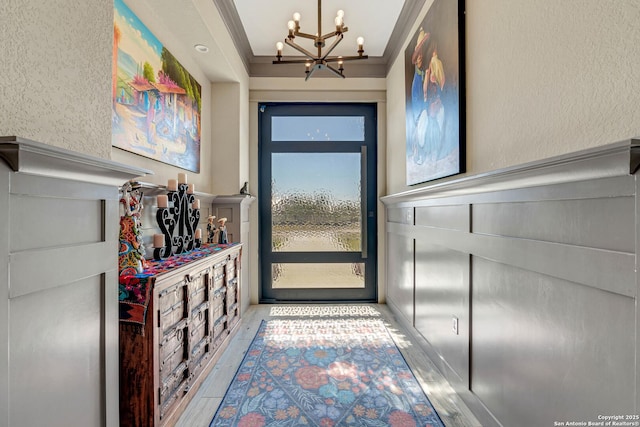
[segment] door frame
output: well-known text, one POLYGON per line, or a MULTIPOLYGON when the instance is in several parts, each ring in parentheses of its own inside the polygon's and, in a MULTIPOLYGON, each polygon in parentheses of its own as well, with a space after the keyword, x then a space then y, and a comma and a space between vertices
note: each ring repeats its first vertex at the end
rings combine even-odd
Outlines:
POLYGON ((277 102, 259 102, 258 126, 259 220, 259 303, 294 302, 376 302, 378 294, 377 275, 377 103, 341 103, 329 102, 325 103, 277 102), (363 247, 361 252, 292 252, 272 252, 271 226, 272 222, 271 209, 271 153, 298 153, 363 153, 366 160, 366 171, 363 175, 366 179, 366 188, 362 190, 366 195, 366 208, 363 212, 363 225, 367 225, 363 238, 363 247), (299 263, 312 261, 312 258, 323 263, 335 263, 356 262, 365 264, 365 288, 275 289, 271 288, 271 274, 272 264, 276 262, 299 263), (275 116, 354 116, 365 117, 365 141, 283 141, 271 142, 271 118, 275 116), (268 179, 262 179, 268 173, 268 179))

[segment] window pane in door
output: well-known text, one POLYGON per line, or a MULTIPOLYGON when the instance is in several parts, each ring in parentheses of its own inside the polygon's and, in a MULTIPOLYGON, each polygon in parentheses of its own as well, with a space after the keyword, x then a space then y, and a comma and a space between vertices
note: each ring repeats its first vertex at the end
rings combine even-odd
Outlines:
POLYGON ((330 288, 364 288, 364 263, 274 263, 272 266, 272 287, 281 289, 330 288))
POLYGON ((277 252, 361 252, 361 153, 272 153, 272 251, 277 252))
POLYGON ((272 118, 272 141, 364 141, 364 126, 365 122, 364 117, 354 116, 277 116, 272 118))

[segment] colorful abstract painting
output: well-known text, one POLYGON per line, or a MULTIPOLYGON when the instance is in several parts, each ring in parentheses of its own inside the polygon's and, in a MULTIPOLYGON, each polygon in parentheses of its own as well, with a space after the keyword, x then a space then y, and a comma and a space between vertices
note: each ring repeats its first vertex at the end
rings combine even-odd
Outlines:
POLYGON ((464 172, 465 167, 464 106, 464 36, 464 0, 435 0, 428 11, 405 51, 406 125, 406 185, 412 185, 464 172))
POLYGON ((112 145, 122 149, 194 172, 200 172, 201 98, 201 86, 190 74, 121 0, 114 0, 114 33, 112 74, 112 145))

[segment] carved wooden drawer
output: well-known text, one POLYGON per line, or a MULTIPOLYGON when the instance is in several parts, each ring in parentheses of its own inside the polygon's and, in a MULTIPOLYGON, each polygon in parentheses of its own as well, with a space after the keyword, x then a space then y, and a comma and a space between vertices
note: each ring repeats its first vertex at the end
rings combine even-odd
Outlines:
POLYGON ((227 282, 227 284, 236 277, 236 271, 235 264, 234 260, 232 260, 226 264, 225 275, 227 282))
POLYGON ((213 290, 221 289, 225 284, 225 269, 226 261, 215 265, 213 271, 212 275, 213 285, 213 290))
POLYGON ((183 397, 187 387, 187 366, 186 362, 182 362, 171 375, 168 376, 161 384, 159 404, 160 408, 159 418, 163 419, 183 397))
POLYGON ((209 273, 211 269, 206 269, 193 276, 189 276, 185 279, 188 283, 188 299, 190 310, 197 306, 208 300, 209 284, 209 273))
POLYGON ((197 345, 203 340, 209 336, 209 330, 207 326, 209 314, 209 301, 203 303, 190 314, 192 315, 189 330, 189 339, 190 347, 193 347, 197 345))
POLYGON ((231 306, 237 302, 237 278, 234 278, 227 286, 226 299, 227 307, 231 306))
POLYGON ((213 300, 213 310, 212 308, 214 322, 221 318, 225 312, 226 288, 221 288, 214 293, 213 300))
POLYGON ((164 332, 175 326, 179 322, 185 318, 186 312, 185 285, 185 281, 181 279, 181 281, 159 292, 158 297, 159 327, 164 332))
POLYGON ((160 378, 163 382, 167 378, 172 375, 177 368, 186 358, 187 341, 186 338, 186 327, 187 323, 186 319, 177 324, 176 326, 165 333, 159 348, 159 365, 160 378))

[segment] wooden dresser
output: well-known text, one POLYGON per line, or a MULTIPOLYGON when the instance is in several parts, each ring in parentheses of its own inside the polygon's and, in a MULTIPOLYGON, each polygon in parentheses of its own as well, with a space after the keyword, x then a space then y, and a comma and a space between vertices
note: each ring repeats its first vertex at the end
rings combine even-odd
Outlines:
POLYGON ((174 256, 162 261, 152 261, 143 274, 120 278, 120 425, 129 427, 152 426, 173 426, 228 344, 240 318, 240 294, 241 244, 206 245, 185 255, 174 256))

